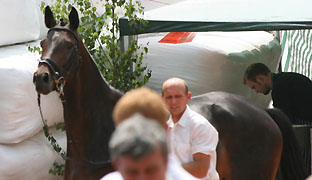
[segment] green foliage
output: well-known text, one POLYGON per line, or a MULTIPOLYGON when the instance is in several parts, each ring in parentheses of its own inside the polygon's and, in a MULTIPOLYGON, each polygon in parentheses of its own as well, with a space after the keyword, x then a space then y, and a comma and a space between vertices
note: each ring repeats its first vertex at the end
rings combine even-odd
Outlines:
MULTIPOLYGON (((66 153, 62 148, 57 142, 53 136, 49 133, 49 128, 45 121, 43 128, 43 129, 45 136, 48 140, 52 146, 55 151, 61 156, 63 160, 66 160, 66 153)), ((59 176, 63 176, 64 174, 65 166, 64 164, 60 164, 57 162, 55 160, 51 169, 49 169, 49 173, 55 175, 59 176)), ((64 130, 65 128, 64 124, 58 124, 57 126, 56 124, 56 129, 59 130, 64 130)))
POLYGON ((42 49, 41 51, 40 47, 35 47, 27 46, 28 50, 29 51, 33 53, 39 52, 37 53, 41 54, 42 53, 42 49))
POLYGON ((60 164, 55 161, 54 160, 53 166, 54 167, 50 169, 49 172, 51 174, 59 176, 63 176, 64 174, 65 166, 64 164, 60 164))
POLYGON ((50 136, 49 129, 46 123, 45 123, 43 128, 44 132, 44 133, 46 137, 49 141, 51 145, 52 145, 54 149, 63 159, 64 161, 66 158, 66 153, 62 148, 57 142, 53 136, 51 134, 50 136))

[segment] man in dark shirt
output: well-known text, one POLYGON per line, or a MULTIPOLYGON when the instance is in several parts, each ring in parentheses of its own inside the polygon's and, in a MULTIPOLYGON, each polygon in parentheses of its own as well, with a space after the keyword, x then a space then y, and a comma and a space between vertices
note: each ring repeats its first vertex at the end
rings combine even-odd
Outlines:
POLYGON ((261 63, 256 63, 250 65, 246 70, 244 77, 244 83, 252 89, 253 89, 258 93, 262 93, 265 95, 269 94, 271 90, 271 94, 273 102, 273 106, 282 110, 286 114, 287 114, 293 124, 312 124, 312 81, 304 75, 296 73, 290 72, 283 72, 275 74, 270 71, 267 66, 261 63))

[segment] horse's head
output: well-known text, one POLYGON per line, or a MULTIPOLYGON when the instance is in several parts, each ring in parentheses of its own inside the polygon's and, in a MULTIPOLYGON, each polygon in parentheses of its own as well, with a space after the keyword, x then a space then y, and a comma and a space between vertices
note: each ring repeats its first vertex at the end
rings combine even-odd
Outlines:
POLYGON ((36 87, 36 92, 43 94, 47 94, 54 90, 62 90, 62 88, 65 84, 65 80, 70 73, 74 65, 78 63, 78 51, 79 37, 77 33, 77 29, 79 24, 79 19, 78 14, 75 8, 72 9, 69 15, 69 24, 64 23, 61 19, 61 22, 58 26, 48 5, 45 10, 45 25, 49 30, 47 35, 40 43, 42 50, 42 54, 41 58, 39 62, 38 68, 33 77, 33 81, 36 87))

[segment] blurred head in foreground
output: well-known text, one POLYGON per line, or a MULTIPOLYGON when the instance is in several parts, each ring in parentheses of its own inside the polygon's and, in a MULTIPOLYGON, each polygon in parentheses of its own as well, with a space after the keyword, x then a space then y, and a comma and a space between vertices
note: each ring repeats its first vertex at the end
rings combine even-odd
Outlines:
POLYGON ((124 122, 120 123, 113 134, 109 143, 110 154, 111 156, 112 162, 117 171, 119 171, 122 176, 124 180, 165 180, 167 166, 168 156, 167 158, 168 152, 165 129, 157 122, 138 114, 135 114, 129 118, 127 118, 124 122))

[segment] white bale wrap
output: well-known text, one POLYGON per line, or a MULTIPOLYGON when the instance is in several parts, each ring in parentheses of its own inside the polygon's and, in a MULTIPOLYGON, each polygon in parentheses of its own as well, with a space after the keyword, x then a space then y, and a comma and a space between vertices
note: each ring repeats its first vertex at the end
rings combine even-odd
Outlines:
POLYGON ((167 33, 150 34, 139 36, 139 44, 145 45, 149 43, 147 47, 149 50, 147 55, 143 60, 152 71, 152 76, 147 84, 147 86, 161 93, 162 82, 171 77, 179 77, 185 79, 189 86, 190 90, 194 95, 198 95, 213 91, 225 91, 241 95, 250 98, 261 105, 267 107, 270 101, 270 96, 258 95, 253 91, 243 84, 243 75, 248 65, 255 62, 261 62, 267 65, 274 71, 279 63, 281 48, 278 42, 271 33, 261 31, 257 32, 209 32, 197 33, 193 41, 179 44, 163 43, 158 43, 167 33))
POLYGON ((8 45, 12 44, 25 42, 39 39, 40 33, 40 26, 38 12, 39 7, 36 0, 5 0, 1 1, 0 12, 0 21, 2 24, 0 30, 0 46, 4 45, 8 45))
MULTIPOLYGON (((0 59, 0 81, 2 84, 0 90, 0 143, 17 143, 29 138, 37 133, 42 129, 43 125, 38 106, 37 99, 37 93, 32 82, 33 74, 37 68, 39 56, 29 52, 25 44, 23 45, 19 45, 4 47, 0 48, 1 52, 0 59)), ((43 113, 43 115, 49 126, 50 126, 63 121, 63 110, 62 105, 57 93, 52 93, 45 96, 41 94, 41 106, 43 113)))

